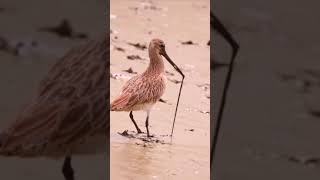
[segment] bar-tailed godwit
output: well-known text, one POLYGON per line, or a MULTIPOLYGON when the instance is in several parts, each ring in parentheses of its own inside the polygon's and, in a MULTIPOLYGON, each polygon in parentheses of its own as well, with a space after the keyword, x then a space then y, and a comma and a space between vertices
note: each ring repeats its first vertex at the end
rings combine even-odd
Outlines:
POLYGON ((97 41, 91 41, 79 47, 72 50, 56 63, 43 80, 33 100, 25 110, 21 112, 14 123, 0 134, 0 154, 7 156, 34 157, 43 156, 57 158, 65 157, 62 171, 66 180, 74 180, 74 173, 71 164, 71 156, 79 154, 91 154, 107 152, 107 138, 109 138, 109 119, 108 112, 109 94, 108 81, 109 55, 109 38, 97 41))
POLYGON ((167 54, 165 49, 165 45, 163 41, 159 39, 153 39, 150 43, 148 48, 150 61, 148 68, 141 74, 135 76, 130 79, 126 83, 123 87, 121 93, 111 104, 111 111, 126 111, 130 112, 129 116, 133 123, 138 133, 142 133, 141 129, 138 126, 134 119, 132 112, 141 110, 146 111, 147 115, 145 125, 147 132, 147 136, 150 137, 149 130, 149 117, 150 111, 152 107, 160 98, 164 93, 166 86, 166 78, 164 72, 164 62, 162 56, 166 58, 169 63, 182 75, 182 79, 175 113, 174 120, 175 121, 176 114, 180 96, 181 90, 183 83, 184 75, 178 67, 174 63, 167 54))

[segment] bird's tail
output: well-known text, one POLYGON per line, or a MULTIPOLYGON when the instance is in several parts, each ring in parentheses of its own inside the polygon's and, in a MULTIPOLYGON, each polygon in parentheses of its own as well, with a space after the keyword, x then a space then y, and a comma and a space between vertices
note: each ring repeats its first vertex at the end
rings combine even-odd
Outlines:
POLYGON ((0 155, 4 155, 8 156, 9 155, 5 147, 5 145, 9 136, 8 135, 5 131, 1 132, 0 133, 0 155))
POLYGON ((112 102, 110 106, 111 106, 110 110, 113 111, 121 111, 125 110, 129 100, 130 96, 129 94, 123 94, 121 95, 112 102))
POLYGON ((3 132, 0 132, 0 149, 1 149, 4 143, 7 138, 7 133, 3 132))

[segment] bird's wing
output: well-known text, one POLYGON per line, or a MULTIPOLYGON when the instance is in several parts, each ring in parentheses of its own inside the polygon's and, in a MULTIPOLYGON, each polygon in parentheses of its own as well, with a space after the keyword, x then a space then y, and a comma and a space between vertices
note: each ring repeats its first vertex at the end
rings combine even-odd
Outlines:
POLYGON ((121 94, 111 103, 111 111, 121 111, 126 109, 129 101, 132 95, 133 95, 131 91, 130 90, 134 88, 135 85, 137 80, 139 80, 140 75, 137 75, 128 80, 122 88, 121 94))
POLYGON ((111 104, 111 110, 116 111, 127 111, 131 109, 132 107, 140 104, 149 103, 154 103, 158 101, 164 92, 165 86, 165 81, 162 76, 149 77, 141 75, 138 75, 129 80, 124 86, 122 90, 122 92, 119 97, 116 98, 111 104))
POLYGON ((91 41, 81 46, 70 51, 52 67, 48 74, 40 84, 38 91, 31 104, 19 114, 15 122, 6 130, 0 135, 0 154, 26 156, 49 155, 60 152, 65 153, 75 144, 85 141, 86 138, 98 134, 103 134, 107 135, 108 115, 109 92, 107 71, 108 73, 108 39, 98 41, 91 41))

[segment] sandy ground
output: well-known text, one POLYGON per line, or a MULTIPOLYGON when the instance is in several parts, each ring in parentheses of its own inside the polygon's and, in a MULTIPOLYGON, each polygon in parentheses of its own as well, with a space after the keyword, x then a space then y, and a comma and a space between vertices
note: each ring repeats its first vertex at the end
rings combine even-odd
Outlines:
MULTIPOLYGON (((145 70, 149 62, 147 50, 141 50, 128 44, 133 43, 148 44, 152 38, 161 38, 166 44, 167 53, 176 64, 181 67, 186 76, 175 126, 174 136, 171 141, 169 137, 161 137, 170 134, 173 119, 175 104, 177 99, 179 84, 174 83, 174 80, 181 80, 180 75, 166 62, 167 77, 168 79, 167 88, 163 98, 167 103, 157 103, 152 110, 149 121, 151 134, 165 143, 145 143, 141 140, 124 138, 117 133, 126 130, 135 130, 127 112, 111 112, 111 145, 110 153, 111 179, 124 180, 133 179, 145 180, 143 179, 177 180, 183 179, 190 180, 200 179, 204 180, 209 179, 209 166, 210 118, 210 108, 209 90, 210 72, 209 68, 210 48, 207 44, 210 37, 209 24, 209 0, 185 1, 172 1, 168 0, 151 2, 149 1, 132 1, 128 0, 118 1, 114 0, 110 2, 111 24, 111 61, 110 71, 113 77, 110 81, 111 85, 111 101, 120 93, 121 87, 133 74, 122 71, 131 68, 134 72, 141 73, 145 70), (137 55, 142 59, 130 60, 126 56, 137 55), (192 40, 195 45, 183 45, 182 42, 192 40)), ((134 116, 139 126, 145 131, 144 124, 146 116, 145 112, 135 112, 134 116)))
MULTIPOLYGON (((83 41, 79 39, 61 38, 55 34, 44 32, 38 32, 37 29, 41 27, 52 26, 58 25, 62 19, 67 18, 75 31, 84 33, 93 38, 101 35, 106 29, 102 26, 106 23, 105 16, 106 1, 100 1, 66 1, 34 0, 26 2, 7 0, 0 1, 0 8, 4 8, 0 13, 0 38, 8 41, 10 47, 14 47, 18 42, 25 44, 19 51, 19 56, 16 56, 7 51, 0 50, 0 80, 1 84, 0 103, 0 129, 7 127, 14 119, 17 113, 28 103, 36 89, 39 82, 47 72, 51 65, 68 50, 83 41), (33 46, 32 41, 36 42, 37 45, 33 46)), ((10 158, 0 157, 1 176, 0 179, 8 180, 15 179, 33 179, 63 179, 61 172, 62 161, 48 160, 43 158, 31 159, 10 158)), ((107 155, 95 155, 97 156, 79 157, 74 158, 74 167, 77 179, 107 179, 106 169, 107 155)))
MULTIPOLYGON (((231 87, 216 160, 212 173, 217 179, 224 180, 245 179, 264 180, 277 179, 299 180, 303 179, 310 180, 315 180, 320 178, 319 163, 320 152, 319 139, 319 80, 319 53, 320 41, 318 33, 320 29, 318 21, 319 13, 318 9, 319 5, 318 1, 308 1, 308 3, 300 1, 256 1, 252 0, 236 1, 227 0, 214 4, 214 10, 238 40, 241 46, 231 87)), ((222 42, 220 38, 215 36, 221 45, 215 47, 215 57, 221 61, 227 60, 230 48, 222 42)), ((221 69, 213 73, 214 91, 212 96, 220 96, 222 80, 225 71, 221 69)))

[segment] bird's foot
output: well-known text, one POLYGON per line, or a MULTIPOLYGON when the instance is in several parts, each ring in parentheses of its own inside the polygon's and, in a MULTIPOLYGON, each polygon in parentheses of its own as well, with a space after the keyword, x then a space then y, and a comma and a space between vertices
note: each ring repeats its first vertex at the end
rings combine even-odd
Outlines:
POLYGON ((142 134, 143 132, 139 129, 137 129, 137 134, 142 134))

